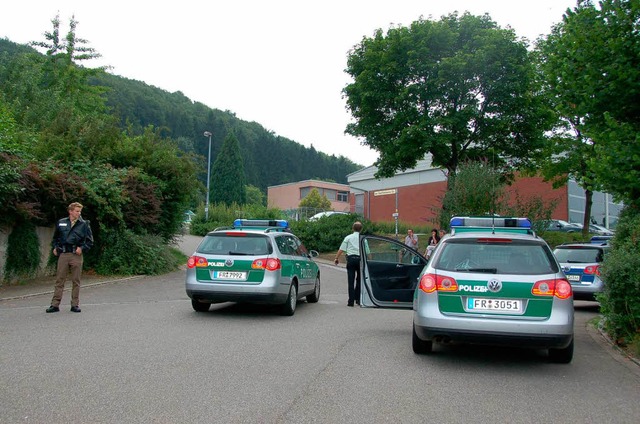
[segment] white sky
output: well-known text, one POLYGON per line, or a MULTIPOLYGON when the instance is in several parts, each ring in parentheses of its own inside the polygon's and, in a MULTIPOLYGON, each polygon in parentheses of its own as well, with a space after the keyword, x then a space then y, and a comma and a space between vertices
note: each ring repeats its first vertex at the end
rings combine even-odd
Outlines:
POLYGON ((378 27, 385 31, 392 25, 407 26, 421 17, 437 19, 455 11, 489 15, 502 27, 510 26, 519 35, 532 41, 540 35, 549 33, 552 25, 560 21, 565 10, 576 5, 576 0, 323 0, 208 0, 157 1, 15 0, 3 4, 0 16, 0 37, 19 43, 44 40, 43 33, 52 29, 51 21, 59 12, 61 24, 61 36, 67 35, 69 19, 74 15, 77 22, 76 35, 87 40, 104 57, 94 65, 111 65, 113 74, 144 82, 170 92, 181 91, 190 99, 218 109, 231 111, 240 119, 256 122, 276 134, 329 154, 342 155, 361 165, 370 166, 378 157, 376 152, 360 144, 359 140, 343 133, 350 118, 340 91, 351 81, 344 71, 349 50, 365 37, 370 37, 378 27))

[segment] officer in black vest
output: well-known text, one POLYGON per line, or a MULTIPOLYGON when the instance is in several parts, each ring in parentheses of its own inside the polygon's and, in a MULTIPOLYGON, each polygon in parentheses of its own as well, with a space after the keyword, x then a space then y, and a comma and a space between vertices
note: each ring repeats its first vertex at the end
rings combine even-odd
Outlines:
POLYGON ((51 306, 46 311, 47 313, 58 312, 64 289, 65 282, 70 271, 72 277, 71 312, 80 313, 79 298, 80 280, 83 263, 83 254, 93 246, 93 238, 89 221, 82 220, 81 213, 83 205, 75 201, 68 206, 69 217, 60 219, 56 226, 52 242, 53 254, 58 257, 56 280, 51 306))

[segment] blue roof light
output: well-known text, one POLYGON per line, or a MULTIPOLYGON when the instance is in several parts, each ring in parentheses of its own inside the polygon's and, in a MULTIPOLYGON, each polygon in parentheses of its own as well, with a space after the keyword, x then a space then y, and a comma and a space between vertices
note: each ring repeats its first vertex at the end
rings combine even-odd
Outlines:
POLYGON ((235 219, 233 225, 235 228, 248 227, 260 227, 264 228, 269 227, 276 227, 280 228, 285 229, 289 227, 287 220, 279 220, 257 219, 235 219))
POLYGON ((450 223, 451 228, 461 227, 504 228, 512 228, 531 229, 532 227, 531 221, 527 218, 511 217, 498 217, 485 216, 481 217, 455 217, 451 218, 450 223))

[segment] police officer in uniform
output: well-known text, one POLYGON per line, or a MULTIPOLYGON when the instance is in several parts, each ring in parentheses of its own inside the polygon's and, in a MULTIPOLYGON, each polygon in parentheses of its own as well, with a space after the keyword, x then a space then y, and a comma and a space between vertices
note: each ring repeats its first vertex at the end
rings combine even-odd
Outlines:
POLYGON ((53 254, 58 258, 56 280, 53 296, 50 307, 46 309, 46 313, 58 312, 62 297, 67 276, 71 272, 72 285, 71 302, 71 312, 80 313, 79 298, 80 280, 83 263, 83 254, 93 246, 93 238, 89 221, 82 220, 81 213, 83 205, 75 201, 68 206, 69 217, 61 219, 57 222, 52 242, 53 254))
POLYGON ((335 265, 339 264, 339 259, 342 253, 346 253, 347 262, 346 267, 347 271, 348 291, 348 301, 347 306, 353 307, 354 303, 360 304, 361 279, 360 278, 360 232, 362 229, 362 224, 356 220, 352 227, 353 233, 345 237, 340 247, 334 260, 335 265))

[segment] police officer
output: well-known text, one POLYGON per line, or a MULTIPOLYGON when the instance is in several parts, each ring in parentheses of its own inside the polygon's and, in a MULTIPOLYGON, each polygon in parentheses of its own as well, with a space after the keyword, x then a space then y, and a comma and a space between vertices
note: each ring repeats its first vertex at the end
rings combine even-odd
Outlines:
POLYGON ((361 279, 360 278, 360 232, 362 229, 362 224, 356 220, 352 227, 353 233, 345 237, 340 247, 334 260, 335 265, 339 264, 339 259, 342 253, 346 253, 347 262, 346 267, 347 271, 348 291, 348 301, 347 306, 353 307, 354 303, 360 304, 361 279))
POLYGON ((53 254, 58 258, 56 280, 53 296, 50 307, 46 309, 46 313, 58 312, 64 289, 65 282, 70 270, 72 282, 71 305, 71 312, 80 313, 79 298, 80 280, 83 263, 83 254, 93 246, 93 237, 89 222, 82 219, 81 214, 83 205, 75 201, 68 206, 69 217, 61 219, 57 222, 52 242, 53 254))

